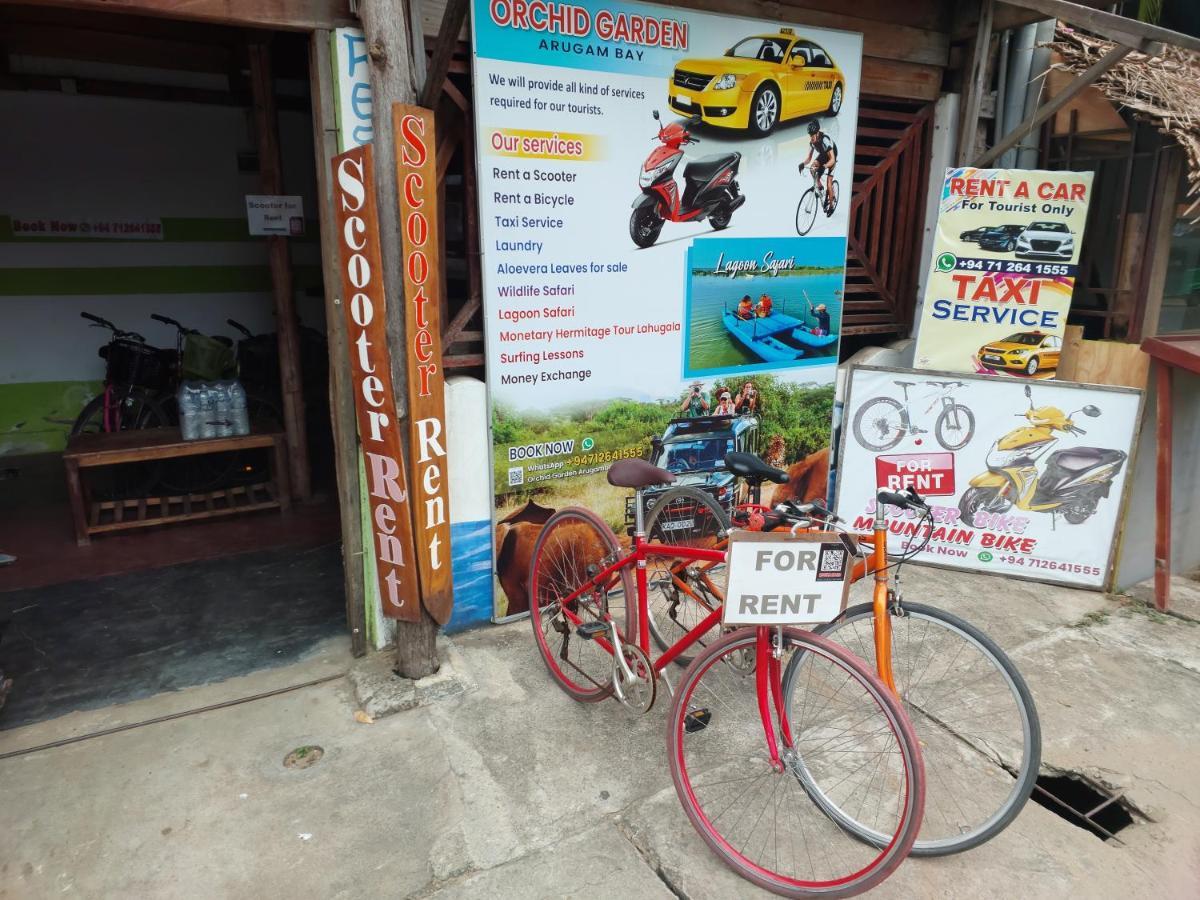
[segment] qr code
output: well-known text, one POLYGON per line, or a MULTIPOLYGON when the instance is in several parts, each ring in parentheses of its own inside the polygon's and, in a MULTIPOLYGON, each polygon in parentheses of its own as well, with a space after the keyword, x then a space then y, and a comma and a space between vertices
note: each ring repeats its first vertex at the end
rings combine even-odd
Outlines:
POLYGON ((830 572, 840 573, 844 567, 846 550, 830 548, 822 552, 819 564, 821 573, 830 572))
POLYGON ((524 467, 510 467, 508 470, 508 486, 516 486, 524 484, 524 467))

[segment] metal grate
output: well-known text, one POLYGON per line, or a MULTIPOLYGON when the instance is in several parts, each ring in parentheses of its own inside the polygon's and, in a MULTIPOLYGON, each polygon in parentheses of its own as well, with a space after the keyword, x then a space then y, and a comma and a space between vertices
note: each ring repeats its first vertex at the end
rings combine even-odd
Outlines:
POLYGON ((1111 840, 1123 843, 1115 834, 1134 823, 1134 818, 1121 793, 1110 794, 1083 778, 1072 775, 1042 776, 1037 779, 1032 796, 1034 801, 1064 819, 1106 841, 1111 840))

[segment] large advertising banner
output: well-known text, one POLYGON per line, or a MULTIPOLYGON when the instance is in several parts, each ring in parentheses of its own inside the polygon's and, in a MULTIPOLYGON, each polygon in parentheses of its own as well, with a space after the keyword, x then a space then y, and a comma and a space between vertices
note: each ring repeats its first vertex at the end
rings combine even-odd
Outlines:
POLYGON ((629 492, 609 487, 604 471, 617 458, 647 457, 728 505, 739 487, 720 464, 727 449, 755 449, 779 465, 802 466, 795 484, 824 484, 843 298, 845 252, 861 65, 861 35, 625 2, 527 3, 516 0, 476 0, 473 7, 475 100, 488 377, 492 413, 499 617, 526 611, 525 576, 535 537, 553 508, 588 505, 624 536, 629 492))
POLYGON ((960 168, 946 170, 933 255, 927 281, 914 361, 917 367, 1028 379, 1053 378, 1057 368, 1079 261, 1091 192, 1092 173, 960 168))
POLYGON ((1143 398, 1138 390, 1050 381, 1028 381, 886 368, 856 367, 851 370, 842 429, 840 471, 850 476, 838 479, 837 512, 856 528, 868 531, 873 527, 876 489, 915 489, 932 506, 932 522, 922 522, 918 513, 887 507, 889 554, 908 553, 920 548, 914 560, 935 565, 1094 588, 1105 587, 1143 398))

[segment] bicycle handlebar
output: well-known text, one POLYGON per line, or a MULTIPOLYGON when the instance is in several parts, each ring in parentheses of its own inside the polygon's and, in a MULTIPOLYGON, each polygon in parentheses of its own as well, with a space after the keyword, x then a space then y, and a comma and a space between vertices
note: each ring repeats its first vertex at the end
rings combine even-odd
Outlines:
POLYGON ((906 509, 928 509, 928 506, 916 491, 911 488, 900 492, 894 492, 880 489, 877 493, 877 500, 882 503, 906 509))
POLYGON ((253 338, 253 333, 243 325, 237 321, 231 318, 226 319, 227 324, 239 331, 248 338, 253 338))

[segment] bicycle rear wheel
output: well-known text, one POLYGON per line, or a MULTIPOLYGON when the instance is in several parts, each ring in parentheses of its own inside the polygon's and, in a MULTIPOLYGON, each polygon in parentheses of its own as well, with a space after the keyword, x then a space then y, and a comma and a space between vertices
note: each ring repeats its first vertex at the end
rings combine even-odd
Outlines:
POLYGON ((612 646, 604 634, 589 638, 577 635, 579 624, 612 621, 624 637, 625 605, 636 596, 628 569, 623 568, 612 575, 604 585, 573 596, 590 579, 620 558, 620 549, 613 531, 595 514, 583 508, 567 507, 554 514, 546 523, 537 540, 531 562, 529 579, 530 619, 538 649, 551 675, 566 693, 582 703, 602 700, 612 692, 612 646))
MULTIPOLYGON (((165 427, 170 424, 169 417, 152 392, 140 387, 125 387, 113 385, 106 405, 106 392, 93 397, 83 408, 72 426, 71 436, 165 427)), ((88 479, 90 492, 98 499, 110 500, 143 497, 151 493, 160 480, 163 470, 162 461, 130 463, 93 470, 88 479)))
MULTIPOLYGON (((1040 724, 1029 689, 1013 663, 991 639, 969 623, 943 610, 917 603, 903 603, 903 615, 891 615, 894 681, 922 744, 928 777, 927 800, 921 831, 912 852, 914 856, 941 856, 968 850, 989 840, 1010 824, 1027 802, 1039 771, 1041 754, 1040 724)), ((873 664, 875 660, 873 606, 865 603, 848 609, 837 619, 817 631, 843 645, 873 664)), ((804 673, 805 659, 796 656, 784 676, 785 697, 804 673)), ((872 843, 883 839, 877 831, 849 819, 845 826, 872 843)))
MULTIPOLYGON (((700 654, 683 675, 668 717, 668 756, 673 782, 688 818, 712 851, 744 879, 788 897, 847 897, 866 891, 886 878, 907 855, 922 820, 925 779, 917 739, 898 701, 858 658, 830 641, 798 628, 783 628, 784 653, 802 653, 809 659, 814 677, 796 685, 781 707, 790 728, 791 744, 776 731, 781 744, 782 772, 772 766, 764 736, 753 659, 757 636, 753 628, 734 631, 700 654), (829 812, 829 805, 852 810, 888 837, 880 848, 847 833, 829 812), (812 783, 822 784, 824 804, 815 800, 812 783)), ((783 718, 776 704, 776 723, 783 718)))
MULTIPOLYGON (((724 563, 699 562, 673 558, 653 557, 647 563, 649 632, 658 649, 664 652, 723 604, 727 577, 724 563)), ((680 547, 713 549, 725 543, 730 526, 728 516, 710 495, 693 488, 684 487, 669 489, 658 498, 646 524, 647 537, 651 543, 680 547)), ((676 661, 687 666, 696 652, 720 637, 721 627, 718 622, 698 641, 692 654, 680 654, 676 661)))

